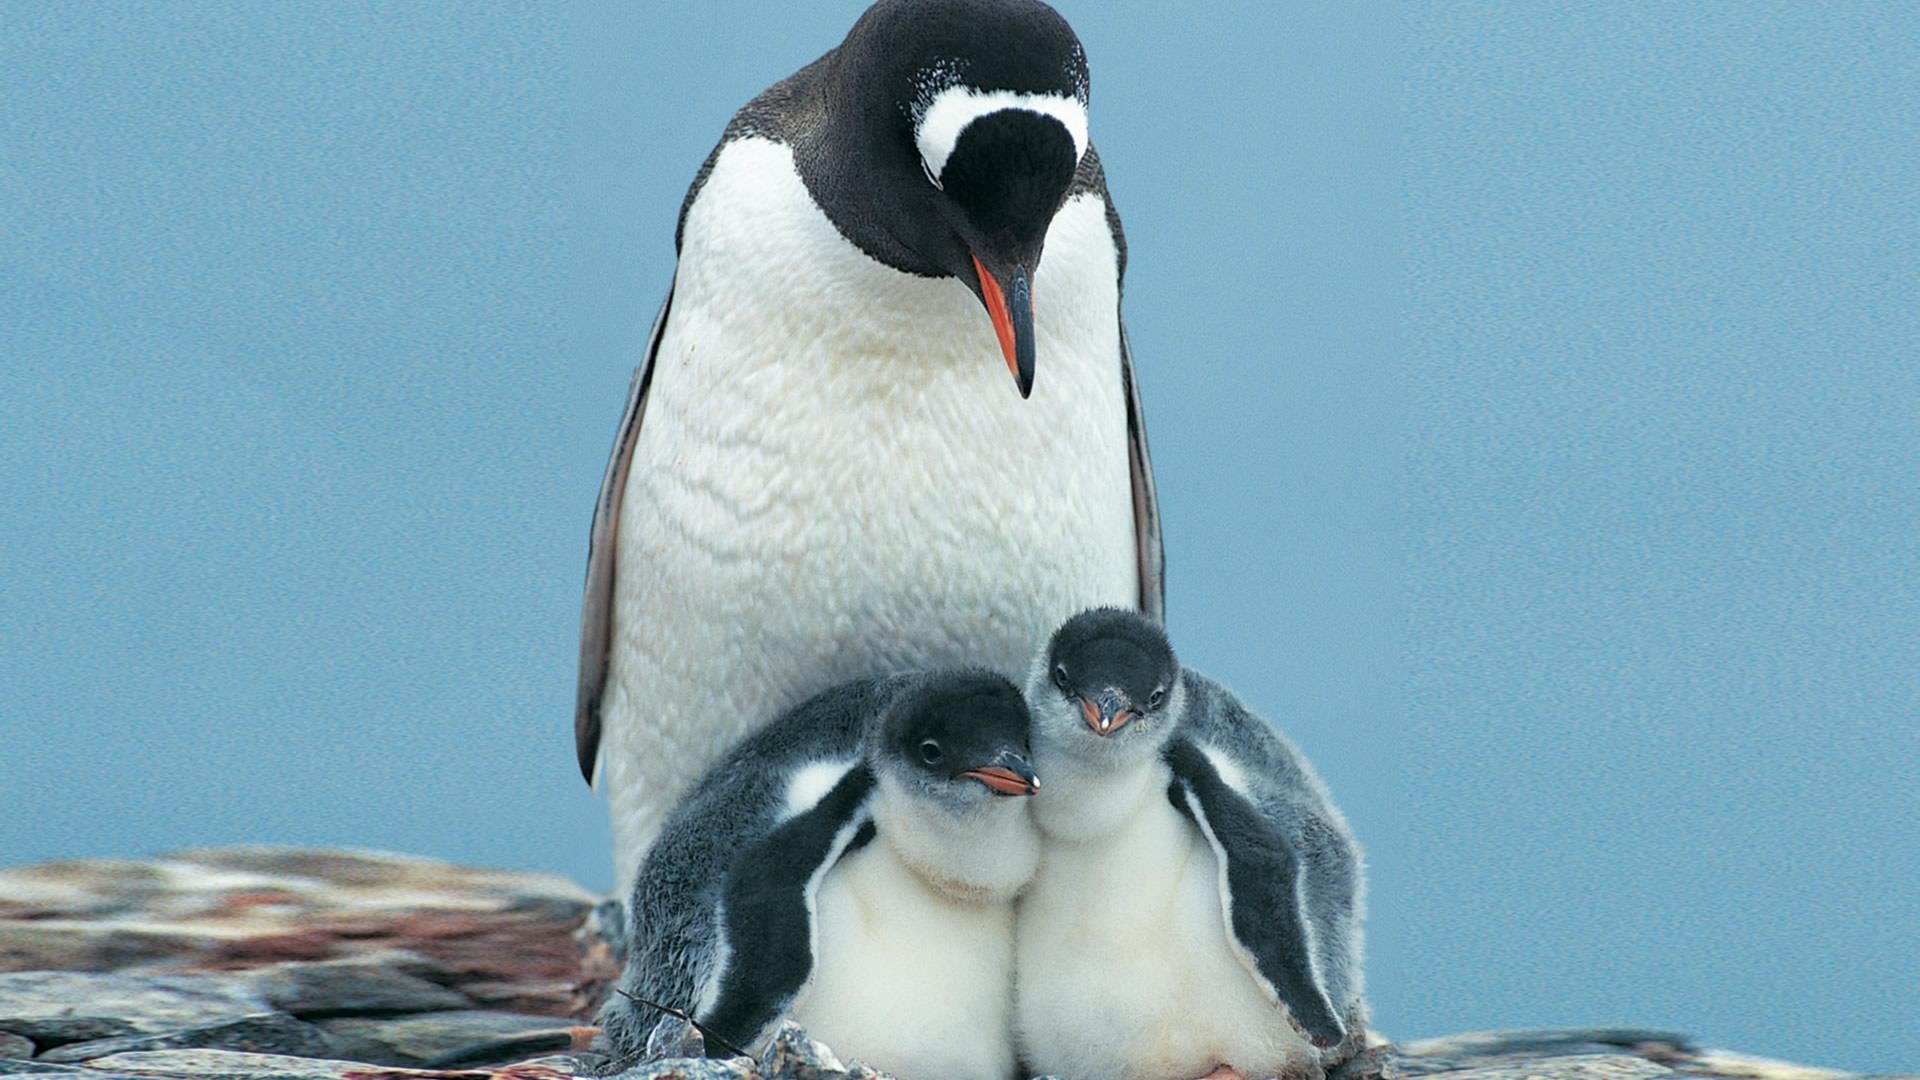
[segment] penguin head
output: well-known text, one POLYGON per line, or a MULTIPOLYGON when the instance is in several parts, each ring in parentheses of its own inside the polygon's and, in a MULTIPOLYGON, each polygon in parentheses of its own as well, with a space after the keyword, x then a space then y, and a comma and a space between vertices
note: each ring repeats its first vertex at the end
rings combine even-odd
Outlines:
POLYGON ((1100 607, 1072 617, 1055 632, 1034 670, 1029 691, 1035 740, 1074 757, 1115 765, 1145 759, 1158 751, 1170 736, 1184 703, 1179 663, 1162 628, 1139 612, 1100 607))
POLYGON ((1039 790, 1039 780, 1029 763, 1029 712, 1016 686, 1001 676, 981 670, 934 673, 896 699, 868 732, 868 753, 880 781, 916 801, 963 817, 991 804, 1016 801, 1039 790))
POLYGON ((858 21, 836 56, 851 90, 843 144, 851 144, 871 194, 858 227, 887 234, 886 249, 901 254, 909 272, 957 278, 979 298, 1022 398, 1031 394, 1035 365, 1033 276, 1037 270, 1047 229, 1063 203, 1088 145, 1089 78, 1084 51, 1065 19, 1039 0, 879 0, 858 21))

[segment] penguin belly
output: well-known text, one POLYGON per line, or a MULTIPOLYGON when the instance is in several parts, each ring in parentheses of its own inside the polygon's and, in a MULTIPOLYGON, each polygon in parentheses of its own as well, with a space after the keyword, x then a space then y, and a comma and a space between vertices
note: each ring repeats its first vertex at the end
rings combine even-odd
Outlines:
POLYGON ((1101 199, 1077 195, 1055 218, 1034 286, 1039 355, 1032 399, 1021 401, 980 304, 958 280, 915 277, 886 268, 843 239, 809 198, 787 148, 758 138, 729 142, 687 216, 682 257, 621 507, 600 780, 609 797, 619 881, 625 886, 684 787, 744 737, 812 694, 846 680, 939 666, 980 663, 1022 682, 1034 651, 1060 621, 1091 605, 1137 606, 1139 587, 1117 318, 1117 266, 1101 199))
POLYGON ((1013 916, 1010 901, 971 902, 940 891, 910 869, 882 840, 848 856, 823 879, 815 904, 816 959, 812 978, 792 1009, 792 1018, 844 1060, 857 1060, 907 1080, 1010 1080, 1016 1067, 1012 1042, 1013 916))
POLYGON ((1036 877, 1019 902, 1016 942, 1019 956, 1015 1024, 1021 1059, 1030 1071, 1078 1080, 1190 1080, 1226 1063, 1249 1077, 1320 1077, 1316 1050, 1293 1029, 1283 1006, 1268 998, 1236 954, 1224 922, 1219 863, 1203 836, 1162 797, 1164 778, 1127 824, 1078 843, 1049 839, 1036 877))

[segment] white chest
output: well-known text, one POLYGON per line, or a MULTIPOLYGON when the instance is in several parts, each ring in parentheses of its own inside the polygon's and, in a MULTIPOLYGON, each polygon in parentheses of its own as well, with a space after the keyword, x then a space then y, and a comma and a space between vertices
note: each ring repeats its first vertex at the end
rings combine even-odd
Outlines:
POLYGON ((1081 841, 1045 840, 1039 872, 1018 906, 1018 962, 1015 1026, 1024 1061, 1035 1071, 1070 1077, 1196 1077, 1226 1063, 1249 1076, 1318 1075, 1316 1053, 1292 1029, 1282 1008, 1269 1000, 1234 953, 1224 923, 1217 859, 1202 835, 1164 799, 1165 770, 1157 767, 1136 812, 1107 831, 1081 841))
POLYGON ((1020 400, 982 306, 958 280, 918 278, 885 268, 843 240, 808 198, 785 147, 751 138, 727 146, 688 215, 675 291, 621 509, 602 773, 613 800, 618 855, 625 860, 685 787, 728 746, 806 696, 845 679, 933 665, 981 663, 1021 680, 1033 650, 1060 621, 1089 605, 1137 603, 1132 501, 1119 357, 1116 266, 1101 199, 1078 196, 1054 220, 1036 278, 1037 375, 1031 400, 1020 400))
POLYGON ((1010 901, 968 902, 940 893, 911 871, 884 841, 876 841, 846 859, 823 880, 816 902, 817 954, 814 976, 794 1007, 792 1018, 845 1059, 856 1059, 908 1080, 1007 1080, 1015 1070, 1011 1031, 1014 925, 1010 901))

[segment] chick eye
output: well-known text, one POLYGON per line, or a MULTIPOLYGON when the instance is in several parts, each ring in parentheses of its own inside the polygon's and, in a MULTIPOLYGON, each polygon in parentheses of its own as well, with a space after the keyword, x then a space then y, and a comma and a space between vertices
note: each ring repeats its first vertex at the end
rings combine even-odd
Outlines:
POLYGON ((1165 699, 1166 694, 1164 688, 1156 688, 1149 696, 1146 703, 1148 709, 1154 709, 1159 707, 1165 699))
POLYGON ((1057 688, 1065 693, 1069 688, 1069 680, 1067 671, 1063 665, 1056 665, 1052 675, 1053 681, 1057 688))
POLYGON ((929 739, 923 742, 919 748, 920 757, 927 765, 938 765, 944 758, 944 750, 937 741, 929 739))

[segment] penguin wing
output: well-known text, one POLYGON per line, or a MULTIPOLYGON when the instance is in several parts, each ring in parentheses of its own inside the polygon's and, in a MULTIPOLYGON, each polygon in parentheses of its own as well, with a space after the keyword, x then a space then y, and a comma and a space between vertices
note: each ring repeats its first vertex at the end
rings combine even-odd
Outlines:
POLYGON ((1140 609, 1155 622, 1164 621, 1164 552, 1155 484, 1146 436, 1144 416, 1127 333, 1122 319, 1120 330, 1121 371, 1127 406, 1128 444, 1139 579, 1140 609))
POLYGON ((631 379, 627 400, 592 518, 582 612, 580 661, 576 700, 575 727, 578 764, 589 786, 593 783, 601 731, 600 707, 609 658, 616 536, 622 500, 653 371, 656 354, 672 303, 672 287, 654 319, 644 354, 631 379))
MULTIPOLYGON (((1157 496, 1145 431, 1145 420, 1124 317, 1119 317, 1121 375, 1127 413, 1128 450, 1133 503, 1140 610, 1156 622, 1164 621, 1164 554, 1157 496)), ((1081 158, 1066 197, 1092 193, 1104 202, 1109 233, 1116 252, 1116 272, 1123 290, 1128 254, 1124 229, 1106 183, 1104 167, 1096 148, 1089 146, 1081 158)))
POLYGON ((1164 754, 1173 776, 1168 794, 1175 807, 1191 819, 1212 848, 1219 866, 1219 881, 1224 921, 1233 951, 1270 997, 1285 1006, 1313 1043, 1324 1048, 1340 1044, 1347 1032, 1315 960, 1314 929, 1305 905, 1309 903, 1304 861, 1290 836, 1267 817, 1250 797, 1227 782, 1202 745, 1184 735, 1176 735, 1164 754))
POLYGON ((722 895, 720 919, 725 948, 702 997, 699 1019, 704 1028, 741 1048, 752 1048, 786 1015, 812 975, 816 950, 815 901, 821 881, 841 857, 870 841, 876 835, 867 803, 876 783, 866 764, 856 764, 812 807, 785 820, 764 839, 743 849, 728 871, 722 895))

